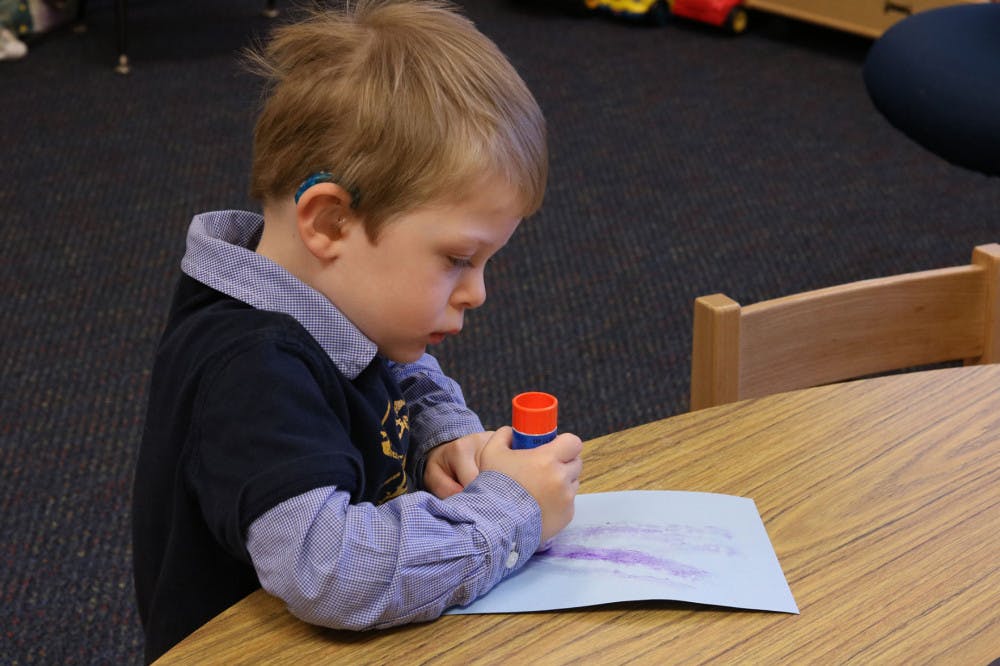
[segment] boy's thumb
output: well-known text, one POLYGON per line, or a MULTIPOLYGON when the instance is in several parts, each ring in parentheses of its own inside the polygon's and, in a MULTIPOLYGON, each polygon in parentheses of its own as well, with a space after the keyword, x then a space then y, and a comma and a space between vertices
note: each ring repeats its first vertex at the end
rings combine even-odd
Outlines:
POLYGON ((509 449, 512 447, 513 439, 513 430, 511 426, 503 426, 497 430, 494 434, 488 441, 487 446, 497 446, 509 449))
POLYGON ((498 452, 499 449, 511 449, 513 438, 513 429, 509 426, 504 426, 496 430, 479 452, 479 460, 477 460, 478 467, 482 470, 493 452, 498 452))

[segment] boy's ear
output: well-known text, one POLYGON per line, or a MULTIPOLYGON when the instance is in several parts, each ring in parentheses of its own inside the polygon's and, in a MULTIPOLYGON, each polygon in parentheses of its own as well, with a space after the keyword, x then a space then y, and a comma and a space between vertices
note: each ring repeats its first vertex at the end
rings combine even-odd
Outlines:
POLYGON ((296 206, 298 232, 303 242, 312 254, 322 260, 334 260, 338 255, 346 221, 354 217, 354 211, 350 208, 351 196, 345 189, 336 183, 324 182, 312 186, 302 193, 296 206))

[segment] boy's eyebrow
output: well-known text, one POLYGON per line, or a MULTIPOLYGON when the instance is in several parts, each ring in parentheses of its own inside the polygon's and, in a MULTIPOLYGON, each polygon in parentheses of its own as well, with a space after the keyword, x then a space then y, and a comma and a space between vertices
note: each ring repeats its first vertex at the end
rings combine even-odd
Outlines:
POLYGON ((487 259, 492 259, 498 255, 507 245, 509 241, 498 245, 495 245, 484 239, 481 239, 475 236, 465 236, 461 238, 454 238, 444 241, 442 247, 446 248, 447 252, 457 255, 473 257, 485 255, 487 259))
POLYGON ((496 252, 505 247, 509 243, 510 237, 499 244, 494 243, 493 240, 486 235, 480 235, 473 233, 464 233, 461 239, 458 239, 457 243, 465 242, 480 247, 486 247, 493 248, 493 251, 496 252))

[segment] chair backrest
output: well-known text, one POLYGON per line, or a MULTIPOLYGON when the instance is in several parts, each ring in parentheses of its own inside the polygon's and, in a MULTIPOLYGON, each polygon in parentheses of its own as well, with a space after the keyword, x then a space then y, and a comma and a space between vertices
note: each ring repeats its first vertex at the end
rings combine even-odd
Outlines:
POLYGON ((975 247, 970 265, 861 281, 793 295, 744 306, 722 294, 706 295, 695 300, 693 332, 690 408, 694 410, 728 402, 896 370, 957 360, 972 364, 1000 362, 1000 243, 975 247))

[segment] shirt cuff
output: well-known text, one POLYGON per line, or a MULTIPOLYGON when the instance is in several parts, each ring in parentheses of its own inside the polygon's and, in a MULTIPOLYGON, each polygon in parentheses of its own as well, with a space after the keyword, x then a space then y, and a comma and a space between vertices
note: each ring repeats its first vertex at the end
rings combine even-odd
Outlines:
POLYGON ((540 546, 542 524, 540 507, 533 497, 518 483, 503 473, 492 471, 484 471, 460 493, 464 500, 477 507, 489 519, 476 522, 477 532, 486 541, 486 552, 492 553, 489 562, 490 573, 486 577, 487 587, 478 591, 476 597, 483 595, 497 583, 513 574, 527 562, 540 546))

